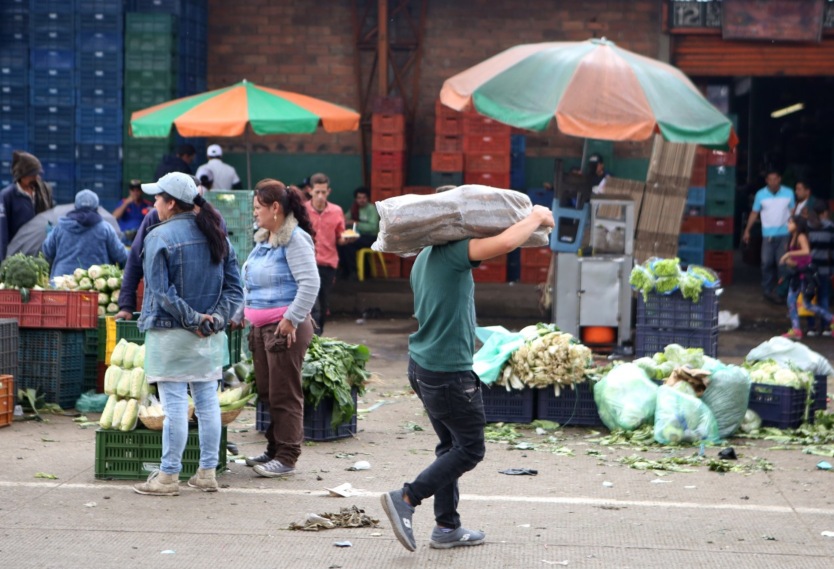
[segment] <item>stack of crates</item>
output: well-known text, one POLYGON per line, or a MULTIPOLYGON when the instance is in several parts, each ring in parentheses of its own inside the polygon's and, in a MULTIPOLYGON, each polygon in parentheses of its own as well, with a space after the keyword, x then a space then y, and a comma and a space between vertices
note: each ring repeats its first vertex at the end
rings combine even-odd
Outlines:
MULTIPOLYGON (((371 194, 373 201, 380 201, 403 194, 407 168, 406 129, 403 99, 396 97, 379 97, 374 101, 372 119, 371 194)), ((383 254, 388 278, 398 278, 401 272, 400 259, 397 255, 383 254)))
POLYGON ((75 175, 75 124, 76 84, 77 80, 75 43, 76 39, 75 14, 76 0, 30 0, 29 11, 29 36, 34 40, 29 51, 30 75, 28 149, 39 158, 43 167, 45 181, 51 184, 56 201, 62 202, 65 195, 74 195, 75 175))
POLYGON ((473 112, 464 112, 463 117, 463 133, 462 142, 464 157, 464 184, 479 184, 505 189, 510 187, 510 174, 511 128, 507 125, 473 112))
POLYGON ((177 91, 177 95, 181 97, 206 91, 207 87, 207 8, 205 0, 182 0, 179 28, 179 67, 177 91))
POLYGON ((668 296, 652 292, 644 299, 643 294, 638 294, 636 325, 636 357, 651 356, 658 352, 662 352, 668 344, 678 344, 686 348, 702 348, 705 355, 716 358, 718 349, 718 325, 719 297, 714 289, 704 288, 697 304, 683 297, 679 290, 668 296))
POLYGON ((12 182, 10 168, 13 151, 27 149, 29 141, 27 119, 29 100, 29 23, 30 19, 29 0, 6 0, 0 6, 0 35, 3 39, 0 51, 0 187, 4 187, 12 182))
POLYGON ((205 194, 206 199, 219 211, 225 221, 229 239, 235 251, 238 263, 242 266, 254 246, 253 211, 254 192, 250 190, 237 190, 233 191, 215 190, 205 194))
MULTIPOLYGON (((170 148, 169 138, 157 138, 139 139, 131 137, 128 131, 130 118, 133 112, 172 100, 176 97, 177 78, 178 30, 176 15, 160 12, 128 12, 125 17, 124 113, 125 118, 123 180, 137 179, 147 182, 153 180, 156 167, 170 148)), ((137 1, 137 10, 142 8, 137 1)))
POLYGON ((21 329, 19 344, 19 376, 15 384, 19 389, 35 388, 44 393, 46 402, 59 404, 63 408, 73 408, 84 387, 84 365, 85 331, 69 331, 26 329, 21 329))
POLYGON ((544 247, 526 248, 520 249, 520 282, 527 284, 538 284, 547 282, 547 277, 553 253, 548 245, 544 247))
MULTIPOLYGON (((123 29, 124 20, 121 3, 113 0, 76 0, 77 57, 78 79, 76 118, 77 161, 76 166, 76 189, 92 189, 107 203, 117 200, 122 194, 121 144, 123 125, 122 99, 124 38, 123 29)), ((71 201, 74 195, 62 195, 62 201, 71 201)))
MULTIPOLYGON (((521 191, 526 191, 526 136, 522 134, 511 134, 511 141, 510 170, 510 188, 521 191)), ((550 208, 552 204, 546 204, 550 208)))
POLYGON ((463 184, 463 172, 464 162, 462 137, 463 131, 463 115, 456 111, 444 105, 438 100, 435 105, 435 144, 431 162, 431 185, 435 188, 446 185, 458 186, 463 184))

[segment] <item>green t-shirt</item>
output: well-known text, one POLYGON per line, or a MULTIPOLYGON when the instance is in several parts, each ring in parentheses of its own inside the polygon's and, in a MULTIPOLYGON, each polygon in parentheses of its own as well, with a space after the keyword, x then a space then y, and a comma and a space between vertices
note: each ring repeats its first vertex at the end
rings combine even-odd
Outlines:
POLYGON ((475 338, 475 317, 473 269, 480 263, 469 261, 469 239, 443 245, 426 247, 418 256, 412 269, 410 280, 414 296, 415 314, 419 324, 418 331, 409 337, 409 350, 411 358, 421 367, 432 371, 445 372, 466 371, 472 369, 475 338))
POLYGON ((350 214, 351 208, 348 208, 346 215, 346 227, 350 227, 353 222, 357 223, 356 230, 360 235, 375 236, 379 233, 379 223, 380 219, 375 205, 370 203, 359 209, 359 219, 352 219, 350 214))

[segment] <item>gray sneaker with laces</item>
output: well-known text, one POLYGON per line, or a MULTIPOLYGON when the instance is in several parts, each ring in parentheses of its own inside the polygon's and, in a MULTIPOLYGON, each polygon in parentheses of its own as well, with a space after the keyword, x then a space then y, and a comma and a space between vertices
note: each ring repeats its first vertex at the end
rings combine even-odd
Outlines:
POLYGON ((401 488, 381 495, 381 501, 383 509, 388 517, 395 535, 400 543, 407 549, 412 552, 416 550, 416 541, 414 537, 412 526, 412 517, 415 510, 413 506, 409 505, 403 498, 403 492, 401 488))
POLYGON ((485 541, 485 533, 480 531, 467 529, 462 526, 450 532, 443 532, 441 528, 435 526, 431 534, 430 547, 437 549, 447 549, 456 547, 480 545, 485 541))
POLYGON ((252 467, 261 464, 265 464, 271 461, 273 459, 265 453, 255 457, 247 457, 245 460, 246 465, 252 467))
POLYGON ((261 476, 268 477, 279 477, 295 474, 295 468, 283 465, 279 460, 274 459, 264 464, 258 464, 254 466, 253 470, 261 476))

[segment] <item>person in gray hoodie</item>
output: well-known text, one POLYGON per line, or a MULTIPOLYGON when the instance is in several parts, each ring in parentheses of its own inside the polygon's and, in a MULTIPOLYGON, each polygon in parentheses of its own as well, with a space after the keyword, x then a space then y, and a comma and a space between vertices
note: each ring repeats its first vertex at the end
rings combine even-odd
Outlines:
POLYGON ((123 266, 127 258, 127 253, 114 228, 102 218, 100 214, 96 211, 99 205, 99 198, 94 192, 84 189, 77 193, 75 199, 75 209, 69 212, 66 217, 60 218, 56 227, 52 229, 42 247, 42 252, 51 265, 50 277, 72 274, 76 268, 86 269, 92 265, 103 264, 117 264, 123 266))

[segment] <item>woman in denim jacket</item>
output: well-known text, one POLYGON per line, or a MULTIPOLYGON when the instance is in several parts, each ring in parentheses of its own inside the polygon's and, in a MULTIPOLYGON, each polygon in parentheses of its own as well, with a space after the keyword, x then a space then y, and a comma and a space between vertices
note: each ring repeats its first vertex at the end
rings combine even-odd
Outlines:
POLYGON ((320 280, 315 258, 314 233, 301 193, 276 180, 264 179, 255 186, 254 215, 260 229, 255 236, 256 244, 243 267, 245 295, 245 318, 252 324, 249 336, 259 397, 269 406, 271 420, 266 432, 268 444, 265 452, 259 456, 247 458, 245 462, 261 476, 276 477, 294 473, 303 440, 303 400, 301 373, 304 358, 313 334, 313 326, 310 314, 318 295, 320 280))
POLYGON ((243 301, 242 285, 234 252, 222 228, 220 214, 199 195, 192 177, 181 172, 164 175, 156 184, 142 184, 143 192, 155 196, 155 206, 161 221, 147 236, 144 243, 144 261, 145 287, 142 313, 137 323, 140 331, 145 332, 145 372, 149 382, 156 383, 165 415, 160 470, 151 474, 146 482, 134 487, 137 493, 155 495, 178 495, 178 479, 188 435, 188 387, 190 387, 199 423, 200 460, 198 472, 188 481, 188 485, 209 492, 218 491, 215 478, 221 434, 220 413, 216 391, 227 349, 226 324, 243 301))

